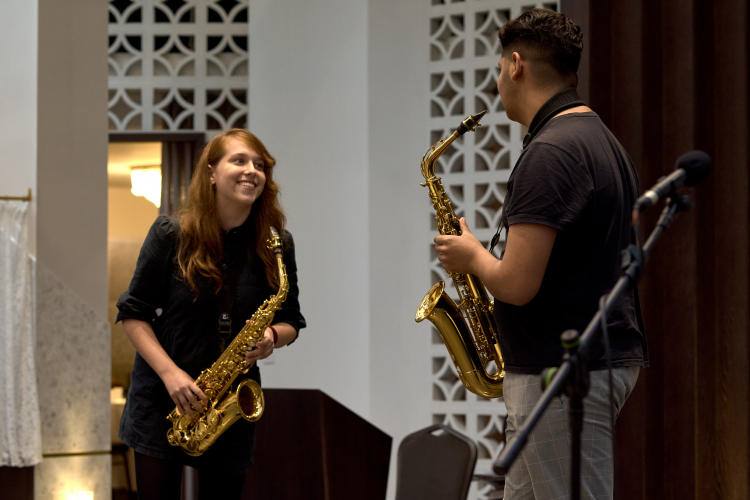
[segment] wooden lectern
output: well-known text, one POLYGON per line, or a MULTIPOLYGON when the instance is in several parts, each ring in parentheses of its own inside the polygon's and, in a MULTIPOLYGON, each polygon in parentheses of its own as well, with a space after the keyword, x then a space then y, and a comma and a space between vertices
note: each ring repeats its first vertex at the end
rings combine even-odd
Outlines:
POLYGON ((385 500, 392 438, 324 393, 318 390, 264 389, 265 411, 256 428, 256 443, 253 466, 249 468, 242 496, 244 500, 385 500))

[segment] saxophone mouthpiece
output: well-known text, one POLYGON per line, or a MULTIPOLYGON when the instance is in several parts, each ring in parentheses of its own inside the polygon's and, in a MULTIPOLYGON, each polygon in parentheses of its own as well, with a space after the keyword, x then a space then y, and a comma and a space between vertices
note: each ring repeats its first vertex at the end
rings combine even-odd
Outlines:
POLYGON ((271 239, 267 240, 268 248, 274 251, 274 253, 278 255, 283 253, 282 250, 282 242, 278 232, 275 227, 271 226, 270 229, 271 235, 271 239))
POLYGON ((476 114, 471 115, 461 122, 461 123, 457 129, 458 134, 461 135, 469 131, 473 131, 478 126, 481 119, 487 112, 487 110, 484 110, 476 114))

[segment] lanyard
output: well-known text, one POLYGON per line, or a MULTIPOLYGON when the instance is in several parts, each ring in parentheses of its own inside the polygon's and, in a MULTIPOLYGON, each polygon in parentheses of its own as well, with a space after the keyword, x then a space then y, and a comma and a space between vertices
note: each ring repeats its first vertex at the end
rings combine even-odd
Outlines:
POLYGON ((250 241, 248 228, 243 225, 238 248, 232 262, 230 270, 222 290, 222 296, 219 297, 219 326, 218 331, 221 344, 221 353, 225 350, 232 332, 232 324, 230 315, 232 308, 241 272, 247 259, 249 239, 250 241))
MULTIPOLYGON (((552 96, 536 113, 529 127, 529 131, 523 139, 523 149, 525 150, 534 138, 547 122, 559 113, 563 111, 571 108, 585 105, 578 95, 574 87, 569 87, 552 96)), ((489 251, 492 252, 499 240, 502 227, 502 219, 499 224, 496 232, 491 241, 491 245, 489 251)))
POLYGON ((529 131, 523 139, 523 148, 525 149, 546 123, 559 113, 563 111, 571 108, 585 105, 578 95, 574 87, 570 87, 561 91, 549 99, 539 110, 535 115, 529 127, 529 131))

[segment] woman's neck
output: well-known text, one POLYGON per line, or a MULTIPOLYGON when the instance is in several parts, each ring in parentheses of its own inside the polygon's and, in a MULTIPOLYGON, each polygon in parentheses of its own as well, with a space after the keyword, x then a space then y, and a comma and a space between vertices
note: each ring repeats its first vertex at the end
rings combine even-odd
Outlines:
POLYGON ((246 221, 251 212, 252 206, 248 206, 241 209, 229 209, 226 207, 219 207, 219 219, 221 227, 225 231, 230 231, 230 230, 240 226, 246 221))

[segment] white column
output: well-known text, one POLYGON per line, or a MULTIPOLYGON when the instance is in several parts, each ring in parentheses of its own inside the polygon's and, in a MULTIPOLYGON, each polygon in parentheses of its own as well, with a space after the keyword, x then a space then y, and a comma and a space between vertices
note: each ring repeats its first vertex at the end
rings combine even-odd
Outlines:
POLYGON ((8 0, 0 3, 0 64, 5 70, 0 82, 0 135, 2 195, 25 195, 30 186, 33 190, 32 214, 37 262, 36 366, 41 418, 43 461, 35 467, 35 498, 56 499, 76 491, 93 491, 95 499, 111 496, 110 425, 109 421, 110 333, 106 320, 107 296, 106 238, 107 230, 107 6, 99 0, 8 0))
POLYGON ((38 105, 37 142, 38 150, 38 255, 40 263, 51 270, 102 317, 107 318, 107 169, 107 46, 107 7, 100 0, 39 0, 38 105))

